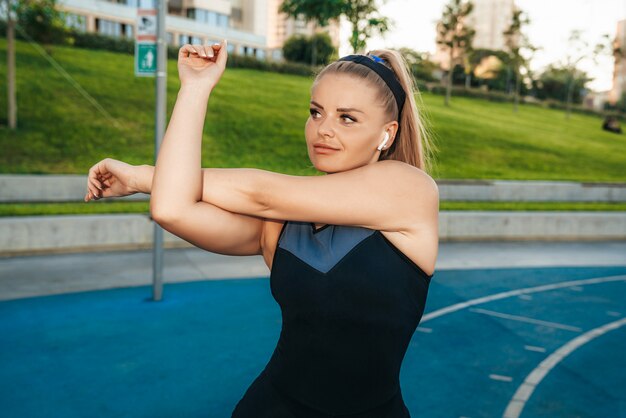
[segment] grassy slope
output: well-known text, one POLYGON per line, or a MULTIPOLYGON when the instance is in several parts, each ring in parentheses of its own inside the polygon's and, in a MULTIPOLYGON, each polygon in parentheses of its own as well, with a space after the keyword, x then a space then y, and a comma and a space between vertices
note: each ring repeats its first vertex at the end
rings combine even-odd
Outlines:
MULTIPOLYGON (((83 97, 29 45, 20 42, 17 55, 18 131, 11 134, 5 127, 0 130, 0 146, 4 151, 0 156, 0 173, 86 173, 89 167, 102 158, 109 157, 121 159, 132 164, 150 163, 154 162, 154 78, 136 78, 133 74, 133 61, 130 55, 81 49, 54 47, 53 57, 124 127, 118 130, 83 97)), ((308 114, 308 80, 302 77, 238 69, 229 69, 212 95, 206 120, 203 147, 203 165, 215 167, 252 166, 297 174, 312 174, 303 141, 303 126, 308 114)), ((168 61, 168 116, 172 110, 179 84, 175 61, 168 61)), ((6 41, 0 38, 0 77, 6 80, 6 41)), ((6 109, 6 83, 0 83, 0 108, 6 109)))
MULTIPOLYGON (((0 173, 85 173, 92 164, 105 157, 121 159, 132 164, 153 163, 154 157, 154 79, 133 77, 133 57, 123 54, 53 46, 53 56, 123 127, 116 128, 84 98, 29 44, 18 41, 17 52, 18 131, 14 133, 0 126, 0 173)), ((434 178, 543 179, 586 181, 626 181, 626 136, 609 134, 600 130, 601 118, 574 114, 568 122, 562 112, 523 105, 517 115, 512 113, 511 105, 464 98, 453 98, 451 107, 445 108, 441 96, 424 95, 425 112, 429 117, 434 142, 437 146, 436 165, 431 173, 434 178)), ((303 129, 308 113, 310 78, 229 68, 211 97, 204 132, 202 165, 206 167, 255 167, 292 174, 305 175, 316 174, 308 159, 303 141, 303 129)), ((168 116, 173 106, 179 84, 175 60, 168 62, 168 116)), ((0 78, 6 81, 6 39, 0 39, 0 78)), ((0 122, 6 123, 6 83, 0 83, 0 122)))
MULTIPOLYGON (((16 134, 9 133, 5 127, 0 130, 0 145, 4 151, 0 158, 0 173, 84 173, 88 167, 101 158, 108 156, 134 163, 149 163, 153 161, 154 79, 133 77, 133 57, 122 54, 54 46, 53 56, 92 96, 125 127, 117 130, 27 43, 18 42, 17 53, 19 122, 20 128, 16 134)), ((568 122, 562 112, 523 105, 517 115, 512 113, 511 105, 464 98, 453 98, 452 107, 446 109, 440 96, 424 95, 425 108, 430 117, 438 149, 436 178, 553 179, 591 181, 626 181, 626 137, 602 132, 600 118, 575 114, 568 122)), ((303 143, 303 126, 308 114, 307 106, 310 78, 239 69, 228 69, 211 97, 205 128, 203 151, 203 166, 253 166, 292 173, 313 174, 303 143)), ((178 86, 176 62, 169 60, 168 115, 172 109, 178 86)), ((0 78, 6 79, 6 39, 0 39, 0 78)), ((0 106, 6 110, 6 83, 0 83, 0 106)))

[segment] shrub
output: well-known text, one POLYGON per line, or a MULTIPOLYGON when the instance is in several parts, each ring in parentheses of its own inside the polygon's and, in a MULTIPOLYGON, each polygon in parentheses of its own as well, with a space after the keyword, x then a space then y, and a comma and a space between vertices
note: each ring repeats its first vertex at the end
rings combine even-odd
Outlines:
POLYGON ((283 47, 283 56, 288 61, 306 64, 312 63, 313 41, 315 41, 316 59, 316 64, 327 65, 336 54, 336 52, 329 35, 326 33, 318 33, 310 37, 302 35, 294 35, 287 39, 283 47))
POLYGON ((13 6, 17 20, 16 24, 20 26, 27 34, 36 41, 47 45, 52 44, 64 43, 67 32, 64 18, 65 14, 56 8, 56 0, 19 0, 13 6))

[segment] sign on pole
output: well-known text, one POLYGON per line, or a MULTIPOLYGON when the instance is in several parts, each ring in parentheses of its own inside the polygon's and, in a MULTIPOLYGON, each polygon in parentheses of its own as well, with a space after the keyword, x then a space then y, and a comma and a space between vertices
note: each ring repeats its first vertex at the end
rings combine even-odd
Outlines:
MULTIPOLYGON (((167 0, 157 0, 158 17, 155 21, 158 35, 155 38, 155 42, 158 47, 156 50, 156 79, 155 85, 156 89, 155 134, 155 166, 161 143, 166 129, 167 59, 167 53, 166 32, 165 25, 167 9, 167 0)), ((154 226, 153 261, 153 301, 159 301, 162 299, 163 287, 163 230, 155 221, 154 226)), ((150 55, 147 49, 144 56, 146 58, 150 55)))
MULTIPOLYGON (((143 76, 156 77, 155 83, 156 93, 155 122, 155 165, 161 143, 164 137, 166 118, 166 93, 167 71, 167 49, 165 23, 165 18, 167 11, 167 0, 155 0, 155 9, 137 9, 137 15, 135 37, 135 76, 143 76)), ((163 230, 158 223, 154 222, 153 247, 153 300, 158 301, 162 300, 163 282, 163 230)))
POLYGON ((154 76, 156 72, 157 56, 157 48, 156 44, 140 43, 135 43, 135 76, 154 76))
POLYGON ((137 9, 135 45, 135 76, 145 76, 154 77, 157 70, 157 9, 137 9))

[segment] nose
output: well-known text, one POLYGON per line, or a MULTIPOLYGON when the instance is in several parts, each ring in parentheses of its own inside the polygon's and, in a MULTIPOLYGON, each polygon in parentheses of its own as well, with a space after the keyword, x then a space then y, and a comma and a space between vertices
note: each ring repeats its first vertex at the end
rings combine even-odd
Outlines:
POLYGON ((318 134, 321 136, 327 136, 331 137, 334 136, 333 123, 332 117, 326 116, 323 120, 319 122, 318 127, 318 134))

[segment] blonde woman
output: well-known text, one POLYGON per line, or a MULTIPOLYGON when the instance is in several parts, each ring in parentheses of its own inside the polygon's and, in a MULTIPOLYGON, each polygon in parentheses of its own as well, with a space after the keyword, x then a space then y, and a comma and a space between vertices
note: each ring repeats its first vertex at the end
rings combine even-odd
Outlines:
POLYGON ((232 418, 271 418, 304 417, 398 418, 410 416, 400 391, 399 372, 408 344, 422 316, 437 257, 439 196, 436 182, 425 172, 427 142, 415 102, 413 82, 405 63, 397 51, 383 50, 345 57, 326 66, 316 77, 311 88, 310 115, 305 125, 306 146, 312 165, 326 176, 295 176, 251 168, 201 168, 201 139, 208 100, 225 69, 227 56, 226 41, 211 46, 185 45, 179 49, 178 66, 181 87, 155 166, 134 166, 112 159, 102 160, 90 169, 86 200, 143 192, 151 194, 150 209, 153 219, 166 230, 207 251, 233 255, 262 255, 270 271, 270 289, 282 311, 283 325, 277 347, 263 371, 254 380, 233 411, 232 418))

